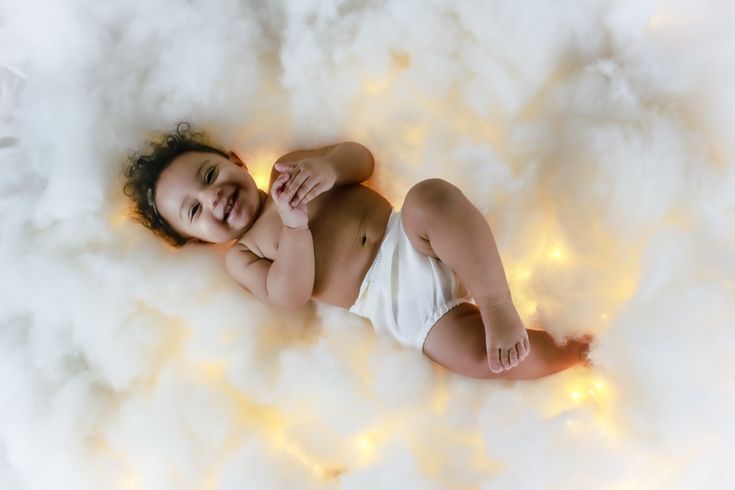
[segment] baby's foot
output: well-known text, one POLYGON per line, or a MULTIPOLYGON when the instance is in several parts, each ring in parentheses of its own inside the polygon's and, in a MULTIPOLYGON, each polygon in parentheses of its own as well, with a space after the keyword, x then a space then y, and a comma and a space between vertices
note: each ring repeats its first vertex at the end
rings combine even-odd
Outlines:
POLYGON ((510 369, 516 366, 528 356, 530 349, 527 332, 519 315, 511 300, 497 304, 485 304, 478 300, 478 305, 486 332, 486 345, 490 370, 494 373, 499 373, 510 369))

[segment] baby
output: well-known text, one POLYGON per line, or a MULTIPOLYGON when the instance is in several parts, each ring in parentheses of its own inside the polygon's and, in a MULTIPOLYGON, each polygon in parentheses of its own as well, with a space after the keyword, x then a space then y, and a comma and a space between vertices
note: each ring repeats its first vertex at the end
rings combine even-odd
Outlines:
POLYGON ((204 136, 183 123, 146 154, 132 157, 125 171, 125 193, 134 201, 138 220, 177 248, 189 242, 232 243, 225 256, 226 268, 236 282, 262 302, 275 307, 299 308, 311 300, 338 306, 369 319, 378 332, 421 351, 436 362, 457 373, 475 378, 526 379, 548 375, 584 361, 590 340, 570 340, 564 345, 557 345, 546 331, 526 330, 513 303, 497 247, 487 221, 456 186, 439 179, 423 180, 409 190, 399 213, 382 195, 362 184, 373 173, 374 161, 370 152, 358 143, 348 142, 317 149, 295 151, 278 158, 272 169, 267 193, 257 187, 245 163, 233 152, 226 152, 205 143, 204 136))

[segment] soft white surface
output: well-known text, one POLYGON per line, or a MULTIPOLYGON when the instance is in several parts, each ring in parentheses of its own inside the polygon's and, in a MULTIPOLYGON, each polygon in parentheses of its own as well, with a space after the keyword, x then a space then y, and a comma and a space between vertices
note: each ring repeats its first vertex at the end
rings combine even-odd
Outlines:
POLYGON ((182 1, 3 0, 0 9, 0 489, 316 489, 497 488, 693 489, 729 487, 734 449, 735 375, 735 7, 728 1, 366 1, 182 1), (329 306, 282 314, 255 303, 228 280, 216 254, 201 247, 174 253, 126 217, 119 177, 123 157, 154 132, 171 129, 178 120, 190 120, 248 159, 259 176, 285 150, 351 139, 365 143, 378 158, 373 185, 399 206, 409 186, 426 177, 444 177, 460 186, 492 224, 520 310, 529 323, 541 320, 556 337, 593 331, 599 338, 592 371, 578 368, 535 382, 480 382, 449 375, 418 354, 377 338, 363 321, 329 306))

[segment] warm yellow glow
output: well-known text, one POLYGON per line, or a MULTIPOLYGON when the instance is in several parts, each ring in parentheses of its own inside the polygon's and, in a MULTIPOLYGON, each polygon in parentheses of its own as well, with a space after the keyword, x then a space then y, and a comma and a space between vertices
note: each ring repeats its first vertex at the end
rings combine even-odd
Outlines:
POLYGON ((329 467, 318 462, 296 444, 290 441, 286 441, 281 434, 277 443, 278 448, 298 461, 306 467, 311 469, 319 478, 324 479, 334 478, 345 470, 341 468, 329 467))
POLYGON ((611 292, 616 300, 622 302, 627 300, 635 293, 637 286, 637 282, 636 278, 632 277, 628 277, 618 282, 615 286, 611 288, 611 292))
POLYGON ((585 417, 582 421, 573 416, 567 416, 564 421, 566 428, 573 432, 582 431, 591 431, 602 437, 616 439, 620 432, 620 428, 616 424, 614 414, 614 390, 608 381, 595 374, 580 370, 575 372, 580 374, 566 384, 563 397, 545 407, 547 416, 552 417, 566 413, 573 413, 580 409, 584 409, 582 413, 591 411, 594 415, 594 423, 585 417))
POLYGON ((373 433, 364 433, 354 437, 353 443, 359 452, 360 460, 361 464, 366 464, 375 459, 376 453, 376 444, 377 436, 373 433))
POLYGON ((270 152, 266 153, 259 153, 248 158, 247 158, 246 162, 250 173, 259 188, 265 190, 267 189, 270 179, 271 170, 278 156, 270 152))
POLYGON ((458 111, 456 117, 451 119, 454 124, 457 131, 458 132, 474 141, 488 142, 494 145, 502 145, 503 132, 498 127, 485 120, 479 120, 473 113, 465 111, 458 111))
POLYGON ((574 402, 579 403, 589 401, 597 403, 601 403, 605 401, 606 397, 604 396, 607 390, 607 386, 604 380, 592 377, 586 377, 586 378, 576 380, 569 388, 569 396, 574 402))
POLYGON ((111 214, 108 221, 111 227, 115 228, 121 225, 130 218, 130 213, 128 209, 124 208, 120 208, 119 210, 111 214))
POLYGON ((389 70, 389 72, 380 76, 368 76, 365 78, 363 87, 365 95, 373 96, 382 94, 386 92, 391 84, 396 78, 400 71, 410 66, 411 59, 407 53, 397 52, 393 52, 391 55, 393 64, 393 68, 389 70))
POLYGON ((450 398, 450 394, 446 384, 445 380, 442 376, 437 383, 433 396, 433 406, 434 410, 438 413, 442 413, 445 409, 448 402, 450 398))
POLYGON ((137 477, 134 478, 136 479, 129 481, 125 481, 120 483, 120 488, 124 490, 136 490, 140 487, 139 486, 137 482, 137 477))
POLYGON ((423 140, 425 135, 425 129, 420 126, 415 126, 406 130, 405 136, 407 141, 412 145, 419 146, 423 144, 423 140))
POLYGON ((202 490, 217 490, 220 486, 220 469, 217 468, 210 472, 204 479, 201 485, 202 490))
POLYGON ((214 382, 220 381, 223 379, 225 370, 225 363, 220 361, 206 361, 204 362, 200 362, 199 365, 200 369, 207 381, 214 382))
POLYGON ((323 467, 316 462, 304 451, 294 443, 281 439, 279 447, 282 451, 288 454, 303 464, 304 466, 312 468, 315 472, 321 474, 323 471, 323 467))
POLYGON ((607 313, 603 313, 600 315, 600 319, 603 321, 608 321, 610 317, 609 316, 607 313))
POLYGON ((121 450, 111 447, 103 435, 97 433, 90 436, 86 442, 89 448, 99 455, 104 455, 105 458, 114 459, 119 466, 125 468, 126 473, 115 480, 114 488, 122 490, 137 490, 140 486, 140 474, 131 460, 130 451, 121 450))
POLYGON ((565 254, 561 246, 557 245, 550 249, 548 253, 548 257, 552 260, 556 261, 560 261, 564 259, 565 258, 565 254))
POLYGON ((384 92, 388 87, 390 83, 390 79, 386 77, 381 79, 367 79, 364 83, 365 92, 370 95, 377 95, 384 92))
POLYGON ((259 169, 258 171, 254 171, 251 175, 252 175, 257 187, 263 190, 267 190, 270 178, 270 169, 259 169))
POLYGON ((375 443, 370 435, 363 435, 357 437, 355 443, 360 450, 364 452, 370 452, 374 449, 375 443))
POLYGON ((682 21, 682 16, 677 14, 673 9, 661 8, 651 18, 648 25, 648 30, 655 30, 673 26, 682 21))
POLYGON ((531 300, 518 295, 516 300, 514 298, 514 303, 518 311, 522 318, 530 318, 536 314, 538 305, 537 301, 531 300))
MULTIPOLYGON (((293 426, 293 421, 280 411, 277 407, 255 403, 246 398, 241 391, 235 388, 228 380, 226 375, 227 363, 219 361, 199 361, 191 364, 207 383, 218 386, 225 394, 229 396, 235 407, 234 421, 237 425, 251 429, 257 428, 263 435, 273 449, 288 455, 315 473, 318 478, 325 479, 333 478, 341 474, 344 469, 318 460, 301 448, 297 441, 292 440, 287 436, 289 428, 293 426)), ((225 443, 225 450, 232 450, 242 443, 237 431, 233 431, 232 435, 225 443)))

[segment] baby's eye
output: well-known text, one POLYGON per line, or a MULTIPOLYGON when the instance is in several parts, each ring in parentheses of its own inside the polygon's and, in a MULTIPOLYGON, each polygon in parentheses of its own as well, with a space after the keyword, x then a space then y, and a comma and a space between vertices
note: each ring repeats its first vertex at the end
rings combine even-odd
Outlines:
POLYGON ((198 212, 200 205, 201 204, 197 203, 191 208, 189 215, 190 215, 190 220, 194 220, 192 219, 195 217, 197 212, 198 212))
POLYGON ((211 183, 213 181, 215 172, 215 167, 211 167, 207 173, 205 175, 205 179, 207 183, 211 183))

